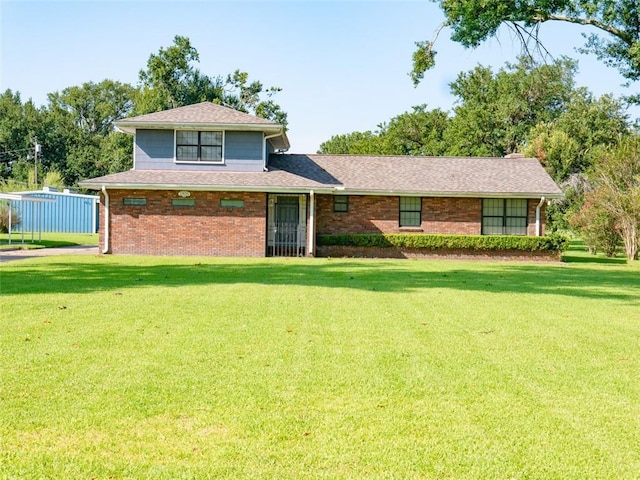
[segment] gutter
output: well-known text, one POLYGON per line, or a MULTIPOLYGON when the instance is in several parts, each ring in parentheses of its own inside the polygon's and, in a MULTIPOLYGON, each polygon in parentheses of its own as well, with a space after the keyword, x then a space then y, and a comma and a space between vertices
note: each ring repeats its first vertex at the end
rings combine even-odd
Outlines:
POLYGON ((107 254, 109 250, 109 237, 110 239, 109 230, 109 195, 105 186, 103 184, 101 190, 105 198, 104 211, 104 218, 105 216, 104 223, 105 228, 104 235, 104 244, 102 252, 103 254, 107 254))
POLYGON ((542 196, 539 203, 536 208, 536 214, 535 235, 540 237, 541 233, 541 224, 540 220, 541 208, 545 201, 545 197, 543 196, 542 196))
MULTIPOLYGON (((263 136, 263 171, 267 171, 267 161, 266 144, 267 140, 281 136, 283 136, 283 129, 281 128, 279 132, 271 135, 263 136)), ((284 149, 284 151, 288 151, 288 147, 287 149, 284 149)))
MULTIPOLYGON (((108 188, 116 190, 159 190, 163 191, 170 190, 204 191, 227 192, 281 193, 298 194, 307 194, 312 187, 317 193, 330 194, 334 193, 334 188, 321 188, 305 186, 293 187, 263 186, 229 186, 222 185, 218 186, 210 185, 163 184, 162 185, 138 184, 108 184, 108 188)), ((94 184, 86 182, 81 182, 81 186, 85 188, 101 190, 105 185, 94 184)))
MULTIPOLYGON (((202 191, 234 191, 238 192, 283 193, 303 194, 308 193, 313 189, 318 194, 357 195, 390 196, 450 197, 455 198, 519 198, 528 199, 542 197, 546 200, 553 198, 562 198, 563 194, 536 192, 513 193, 505 192, 440 192, 385 190, 350 189, 339 186, 302 186, 281 187, 274 185, 247 185, 163 184, 135 183, 110 183, 109 188, 113 189, 132 190, 136 189, 149 190, 179 190, 202 191)), ((84 188, 99 189, 105 185, 82 181, 79 185, 84 188)))

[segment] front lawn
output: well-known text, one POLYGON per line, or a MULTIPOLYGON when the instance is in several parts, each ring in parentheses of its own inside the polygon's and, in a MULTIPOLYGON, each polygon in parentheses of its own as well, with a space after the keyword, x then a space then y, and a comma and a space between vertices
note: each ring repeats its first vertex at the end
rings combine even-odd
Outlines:
POLYGON ((0 435, 0 478, 192 479, 318 479, 526 479, 638 478, 640 467, 640 264, 539 264, 400 260, 158 258, 96 255, 49 257, 1 264, 0 435))
POLYGON ((7 233, 0 233, 0 250, 14 249, 16 248, 25 249, 53 248, 57 247, 83 245, 98 245, 98 234, 72 233, 59 233, 49 232, 37 233, 25 232, 24 235, 20 232, 13 232, 11 235, 11 243, 9 243, 9 237, 7 233))

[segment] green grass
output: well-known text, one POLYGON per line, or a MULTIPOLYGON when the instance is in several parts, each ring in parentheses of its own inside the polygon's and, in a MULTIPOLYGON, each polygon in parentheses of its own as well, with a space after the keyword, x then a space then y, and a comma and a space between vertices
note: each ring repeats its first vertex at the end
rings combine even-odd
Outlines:
POLYGON ((569 248, 563 254, 563 261, 575 263, 597 263, 620 264, 628 263, 626 257, 622 251, 618 251, 616 255, 612 257, 608 257, 602 253, 590 254, 586 245, 582 240, 574 239, 570 241, 569 248))
POLYGON ((68 233, 57 233, 45 232, 40 235, 36 232, 33 236, 33 243, 31 232, 25 232, 24 237, 24 243, 22 243, 22 236, 21 232, 14 232, 11 236, 11 244, 8 243, 8 234, 4 233, 0 235, 0 250, 7 249, 21 248, 25 249, 52 248, 65 246, 86 245, 98 245, 98 234, 68 233))
POLYGON ((50 257, 1 264, 0 433, 0 478, 174 479, 178 478, 381 479, 632 479, 640 476, 640 264, 529 264, 506 262, 391 261, 378 260, 157 258, 95 255, 50 257))

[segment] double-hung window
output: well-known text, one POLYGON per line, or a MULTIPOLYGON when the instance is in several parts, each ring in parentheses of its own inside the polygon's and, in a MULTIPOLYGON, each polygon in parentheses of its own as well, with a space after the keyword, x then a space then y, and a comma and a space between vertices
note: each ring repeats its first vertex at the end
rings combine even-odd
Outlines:
POLYGON ((220 131, 198 131, 178 130, 176 133, 176 162, 183 162, 223 163, 223 133, 220 131))
POLYGON ((349 207, 348 196, 342 195, 335 195, 333 198, 333 212, 345 213, 349 211, 349 207))
POLYGON ((482 235, 527 235, 527 199, 483 199, 482 210, 482 235))
POLYGON ((421 197, 400 197, 399 227, 421 227, 421 197))

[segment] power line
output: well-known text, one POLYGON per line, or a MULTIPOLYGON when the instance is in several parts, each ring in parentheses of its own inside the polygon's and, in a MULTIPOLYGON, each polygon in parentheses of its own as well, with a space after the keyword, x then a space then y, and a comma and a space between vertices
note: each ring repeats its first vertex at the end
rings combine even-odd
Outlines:
POLYGON ((28 148, 19 149, 15 150, 7 151, 0 152, 0 155, 4 155, 18 153, 22 152, 31 151, 33 150, 33 147, 26 147, 28 148))

